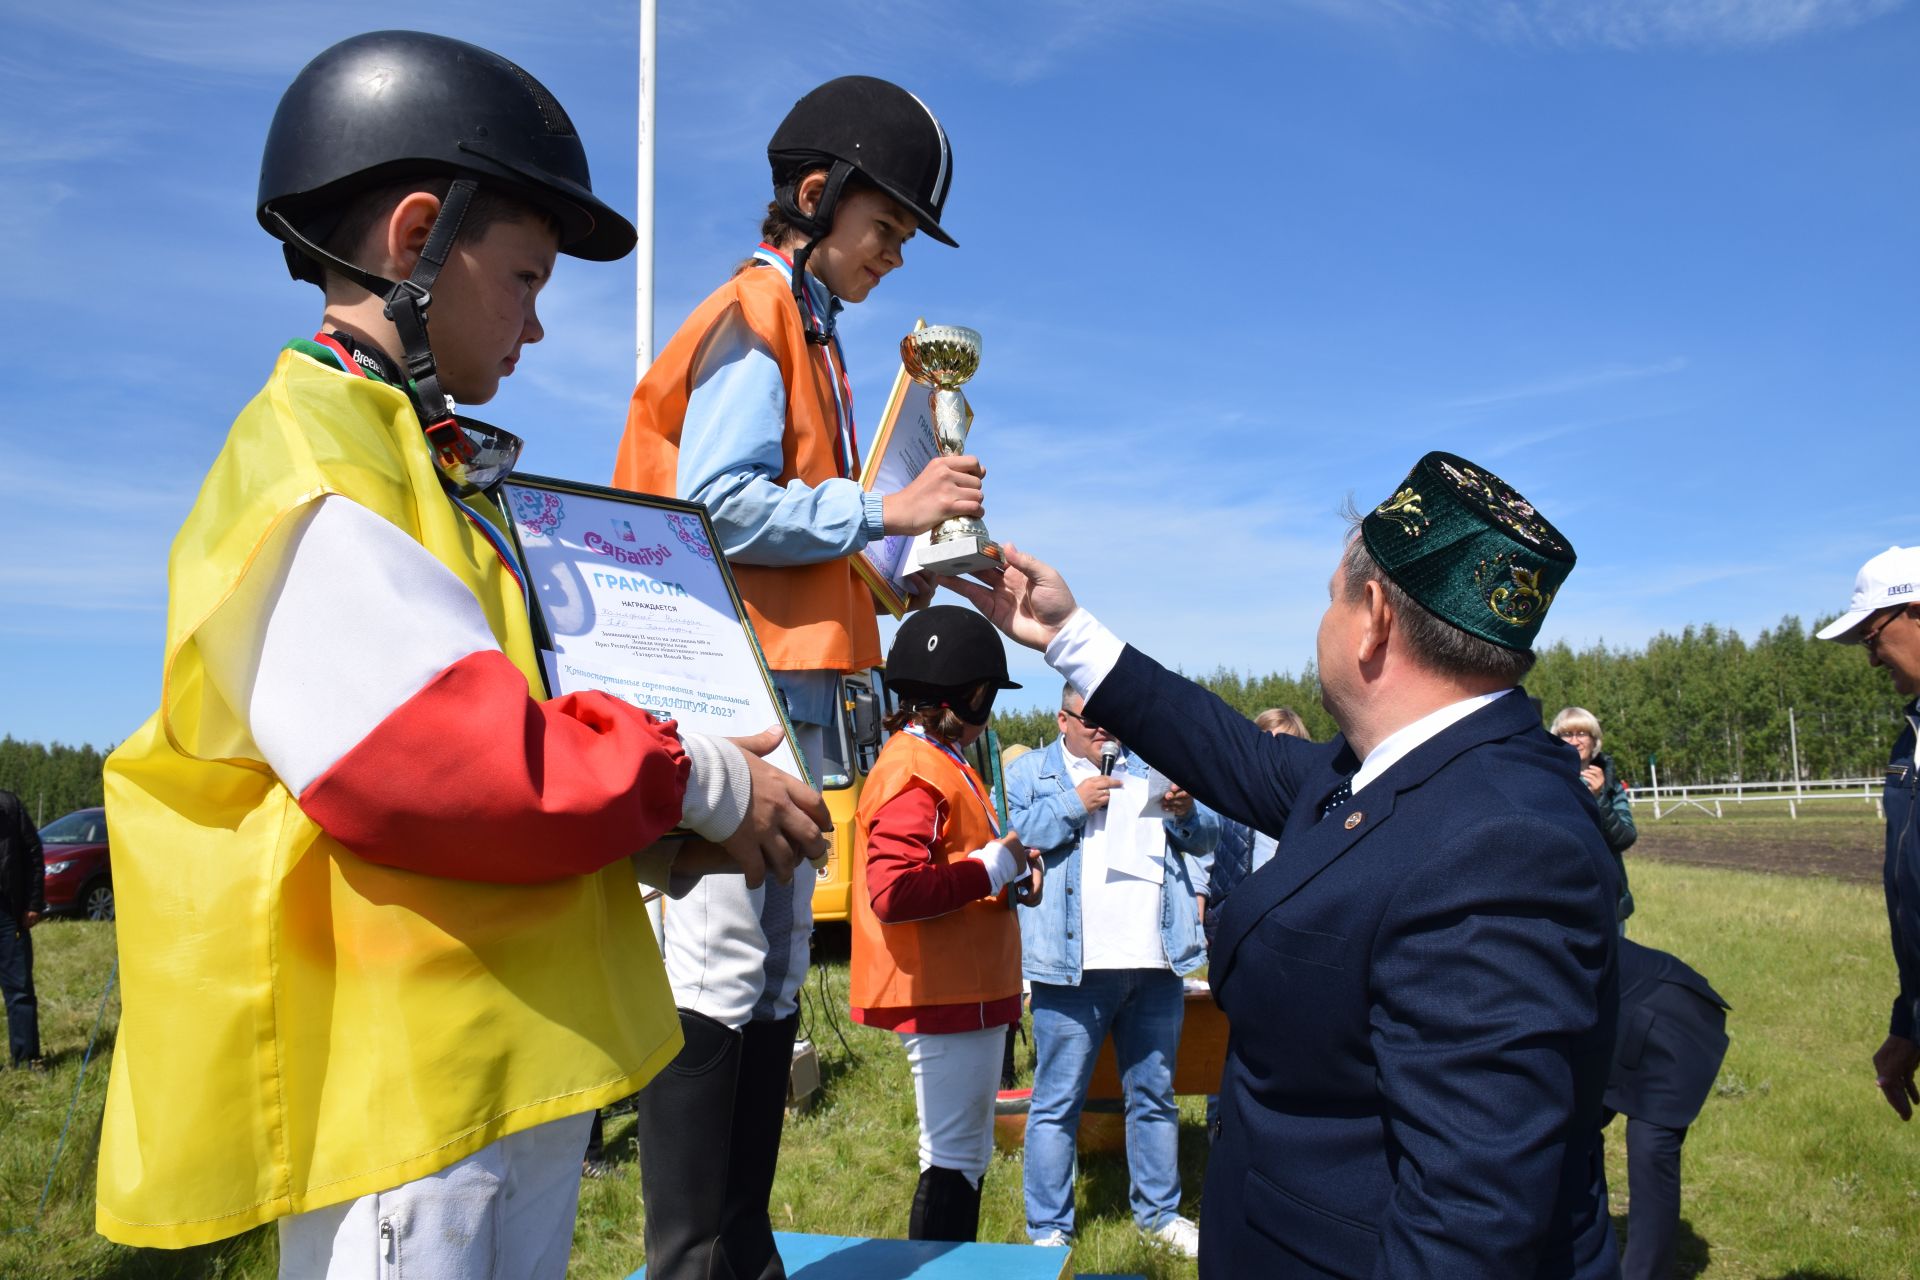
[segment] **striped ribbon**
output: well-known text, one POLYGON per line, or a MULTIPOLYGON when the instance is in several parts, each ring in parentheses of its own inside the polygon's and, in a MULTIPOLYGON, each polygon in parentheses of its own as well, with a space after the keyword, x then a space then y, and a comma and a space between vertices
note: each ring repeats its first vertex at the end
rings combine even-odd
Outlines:
MULTIPOLYGON (((829 343, 818 347, 827 367, 829 383, 834 394, 838 433, 835 443, 836 458, 842 477, 857 480, 860 464, 856 429, 854 422, 851 385, 837 335, 814 305, 812 288, 808 286, 801 291, 813 328, 829 335, 829 343)), ((793 270, 790 258, 779 250, 763 242, 755 250, 753 258, 779 271, 791 288, 793 270)))
POLYGON ((929 735, 918 725, 908 724, 904 731, 934 747, 953 762, 959 770, 969 790, 979 802, 986 813, 991 831, 997 838, 1001 833, 998 817, 994 807, 984 792, 974 771, 961 754, 950 745, 929 735))

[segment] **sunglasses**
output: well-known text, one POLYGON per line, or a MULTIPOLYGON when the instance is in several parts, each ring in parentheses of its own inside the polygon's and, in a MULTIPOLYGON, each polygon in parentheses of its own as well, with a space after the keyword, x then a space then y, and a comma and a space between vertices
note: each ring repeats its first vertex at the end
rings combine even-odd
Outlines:
POLYGON ((1877 646, 1882 634, 1893 621, 1906 613, 1906 609, 1902 607, 1891 611, 1877 626, 1862 635, 1860 643, 1866 648, 1869 653, 1877 655, 1877 646))
POLYGON ((1105 731, 1105 727, 1092 718, 1082 714, 1062 709, 1060 713, 1077 721, 1090 731, 1096 732, 1105 731))

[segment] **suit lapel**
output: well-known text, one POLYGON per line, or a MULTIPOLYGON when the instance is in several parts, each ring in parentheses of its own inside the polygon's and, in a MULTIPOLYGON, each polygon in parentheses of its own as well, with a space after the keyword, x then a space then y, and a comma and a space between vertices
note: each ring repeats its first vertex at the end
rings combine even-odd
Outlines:
POLYGON ((1540 726, 1523 689, 1513 691, 1422 743, 1368 784, 1341 809, 1319 821, 1317 804, 1357 767, 1352 754, 1344 745, 1301 797, 1308 802, 1291 815, 1272 859, 1240 884, 1228 900, 1216 936, 1210 982, 1218 989, 1232 971, 1239 947, 1261 919, 1378 828, 1391 816, 1399 794, 1421 784, 1459 755, 1478 746, 1540 726))
POLYGON ((1211 980, 1216 986, 1228 978, 1241 943, 1268 913, 1380 826, 1392 812, 1395 793, 1375 782, 1326 819, 1318 818, 1319 801, 1349 775, 1328 770, 1324 788, 1317 777, 1310 793, 1315 798, 1292 817, 1280 839, 1275 856, 1236 887, 1227 902, 1215 940, 1216 959, 1211 980))
POLYGON ((1329 832, 1345 833, 1338 820, 1330 824, 1328 832, 1317 832, 1320 804, 1357 769, 1357 760, 1342 738, 1336 738, 1324 762, 1303 781, 1296 804, 1278 836, 1275 856, 1237 885, 1223 910, 1212 949, 1210 984, 1217 988, 1225 976, 1239 943, 1267 912, 1348 847, 1352 840, 1336 840, 1329 832), (1313 863, 1304 874, 1294 875, 1294 869, 1313 863), (1327 840, 1329 845, 1316 844, 1319 839, 1327 840))

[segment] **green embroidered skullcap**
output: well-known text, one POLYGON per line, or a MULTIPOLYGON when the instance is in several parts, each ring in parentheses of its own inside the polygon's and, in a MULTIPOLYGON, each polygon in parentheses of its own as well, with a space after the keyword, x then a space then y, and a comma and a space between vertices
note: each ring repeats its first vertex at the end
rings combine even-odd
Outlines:
POLYGON ((1568 540, 1524 498, 1494 474, 1455 455, 1436 451, 1423 456, 1392 496, 1363 519, 1360 533, 1375 562, 1403 591, 1436 616, 1473 635, 1510 650, 1529 650, 1555 597, 1577 560, 1568 540))

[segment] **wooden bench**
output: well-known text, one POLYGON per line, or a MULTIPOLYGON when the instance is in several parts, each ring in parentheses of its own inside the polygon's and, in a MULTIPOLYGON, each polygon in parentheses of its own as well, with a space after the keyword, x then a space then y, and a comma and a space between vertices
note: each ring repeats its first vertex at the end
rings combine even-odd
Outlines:
MULTIPOLYGON (((1174 1091, 1178 1095, 1205 1095, 1217 1092, 1225 1060, 1228 1035, 1228 1022, 1203 981, 1188 979, 1181 1040, 1175 1066, 1174 1091)), ((1125 1131, 1124 1097, 1111 1035, 1100 1049, 1081 1116, 1078 1138, 1080 1149, 1088 1151, 1118 1151, 1124 1149, 1125 1131)), ((996 1109, 995 1144, 1004 1149, 1016 1149, 1024 1144, 1028 1090, 1003 1091, 996 1109)))

